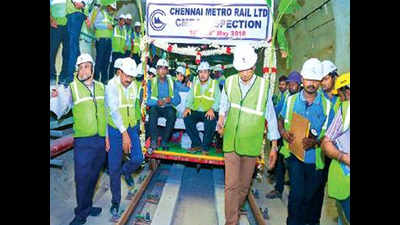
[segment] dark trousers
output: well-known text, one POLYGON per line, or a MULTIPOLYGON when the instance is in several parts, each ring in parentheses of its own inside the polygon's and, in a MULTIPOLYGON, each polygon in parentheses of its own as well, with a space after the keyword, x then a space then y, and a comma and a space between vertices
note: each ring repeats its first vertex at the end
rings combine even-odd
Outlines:
POLYGON ((167 106, 163 108, 162 108, 158 106, 151 106, 149 110, 149 128, 150 132, 151 142, 156 143, 157 143, 158 131, 157 125, 158 119, 159 117, 163 117, 166 118, 166 125, 164 131, 165 132, 160 133, 160 134, 162 138, 162 143, 166 143, 169 139, 173 130, 176 119, 176 110, 171 106, 167 106))
POLYGON ((323 202, 325 191, 326 184, 328 176, 329 167, 330 165, 331 159, 327 157, 325 157, 325 166, 322 172, 322 182, 316 193, 314 198, 312 199, 310 208, 312 212, 310 215, 310 220, 306 222, 309 224, 319 224, 322 210, 323 202))
POLYGON ((96 40, 95 44, 96 50, 96 56, 94 72, 95 74, 95 79, 98 80, 104 84, 107 84, 108 79, 109 81, 108 72, 109 62, 111 54, 112 48, 112 42, 111 38, 101 38, 96 40), (101 75, 101 80, 100 77, 100 73, 101 75))
POLYGON ((279 192, 282 193, 284 188, 284 184, 285 172, 286 169, 283 155, 278 153, 278 155, 275 169, 274 174, 275 172, 275 181, 276 181, 274 189, 279 192))
POLYGON ((118 52, 112 52, 112 61, 110 65, 109 66, 109 78, 112 78, 114 76, 115 72, 114 64, 116 60, 116 59, 120 58, 124 58, 124 56, 125 54, 118 52))
MULTIPOLYGON (((212 139, 215 133, 216 125, 217 121, 217 117, 216 117, 212 120, 207 119, 205 116, 206 112, 204 112, 196 111, 192 110, 191 114, 184 118, 184 122, 186 130, 192 142, 192 143, 191 147, 199 147, 201 146, 204 151, 208 151, 209 150, 212 139), (203 142, 201 142, 201 140, 199 136, 199 131, 197 130, 196 125, 199 122, 204 122, 204 131, 203 142)), ((214 115, 218 115, 217 111, 214 115)))
POLYGON ((315 164, 307 164, 302 162, 292 155, 290 155, 286 160, 288 170, 289 174, 290 184, 290 189, 288 201, 288 210, 287 225, 305 225, 307 220, 309 221, 313 212, 311 203, 316 193, 322 182, 323 170, 315 170, 315 164))
POLYGON ((74 211, 76 216, 83 219, 88 217, 90 210, 92 206, 92 199, 94 195, 95 187, 98 180, 100 171, 104 165, 106 156, 105 145, 105 141, 104 137, 96 136, 91 137, 74 138, 74 164, 75 180, 76 192, 77 206, 74 211))
POLYGON ((132 145, 129 157, 131 158, 123 163, 122 137, 122 135, 119 130, 112 127, 108 125, 108 130, 110 145, 110 149, 108 153, 108 163, 110 175, 110 182, 112 197, 112 203, 119 204, 121 199, 121 175, 128 175, 132 174, 135 170, 139 168, 143 160, 143 155, 141 149, 139 135, 139 125, 136 125, 134 128, 128 127, 127 131, 131 140, 132 145))
POLYGON ((69 83, 73 81, 73 72, 74 74, 77 58, 80 54, 79 39, 81 31, 82 25, 86 17, 85 15, 79 12, 74 12, 76 13, 68 14, 67 17, 67 26, 68 44, 69 48, 68 53, 68 62, 67 60, 68 65, 67 67, 66 82, 69 83))
POLYGON ((223 143, 223 139, 217 132, 215 133, 216 139, 216 147, 217 149, 221 149, 222 151, 223 143))
POLYGON ((56 79, 56 71, 55 66, 56 56, 61 42, 63 46, 62 51, 62 68, 60 74, 60 80, 64 80, 66 77, 67 68, 68 62, 67 63, 68 57, 68 49, 69 49, 68 45, 67 26, 58 25, 58 27, 56 28, 50 27, 50 79, 56 79))

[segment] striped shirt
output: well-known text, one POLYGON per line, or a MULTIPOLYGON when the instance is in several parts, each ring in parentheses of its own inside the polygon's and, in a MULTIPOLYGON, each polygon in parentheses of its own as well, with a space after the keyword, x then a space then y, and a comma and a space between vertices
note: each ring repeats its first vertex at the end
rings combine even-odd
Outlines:
POLYGON ((344 133, 343 130, 342 110, 342 107, 340 107, 333 120, 327 130, 325 134, 325 136, 329 138, 332 142, 333 141, 338 137, 344 133))

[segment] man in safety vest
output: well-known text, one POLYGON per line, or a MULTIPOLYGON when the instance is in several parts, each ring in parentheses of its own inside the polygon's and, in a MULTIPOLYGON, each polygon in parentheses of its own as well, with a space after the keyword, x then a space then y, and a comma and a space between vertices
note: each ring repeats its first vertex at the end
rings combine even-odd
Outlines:
POLYGON ((79 41, 82 25, 85 20, 87 25, 90 25, 89 19, 87 17, 90 4, 94 1, 91 0, 66 0, 66 15, 67 19, 66 30, 68 38, 67 44, 68 48, 68 52, 67 54, 68 60, 66 60, 67 65, 65 82, 69 83, 73 81, 73 74, 75 70, 75 66, 77 58, 80 54, 79 41))
POLYGON ((253 47, 247 44, 240 44, 235 47, 233 63, 234 68, 240 72, 227 78, 221 94, 221 99, 219 111, 219 117, 217 125, 218 132, 223 135, 223 147, 225 162, 225 215, 226 221, 225 225, 237 225, 239 218, 239 209, 244 204, 250 188, 253 172, 254 172, 257 158, 261 153, 265 127, 265 122, 268 121, 268 139, 272 141, 272 149, 269 156, 269 167, 273 168, 276 161, 277 153, 277 140, 280 136, 277 127, 276 115, 273 106, 271 96, 268 95, 268 80, 254 74, 257 57, 253 47))
MULTIPOLYGON (((98 82, 93 79, 93 70, 94 62, 90 55, 86 53, 79 56, 76 63, 77 74, 69 86, 71 93, 69 104, 72 105, 74 138, 74 164, 76 192, 77 206, 74 211, 76 215, 70 225, 78 225, 86 223, 87 216, 98 216, 102 210, 101 208, 92 206, 92 199, 94 195, 95 187, 99 177, 100 170, 102 169, 106 159, 105 143, 106 125, 104 98, 104 87, 102 83, 98 82)), ((55 89, 52 94, 52 97, 57 97, 58 93, 55 89)))
POLYGON ((133 32, 134 38, 133 43, 131 51, 131 55, 133 59, 134 59, 136 63, 140 63, 141 52, 140 49, 140 43, 142 38, 141 31, 141 26, 140 22, 135 22, 134 27, 134 34, 133 32))
POLYGON ((128 12, 125 16, 125 27, 127 31, 127 36, 126 41, 127 51, 125 53, 125 57, 130 57, 132 46, 132 45, 134 41, 134 36, 133 31, 134 33, 132 26, 132 15, 129 13, 128 12))
POLYGON ((125 20, 126 16, 122 13, 118 18, 118 24, 113 28, 112 45, 112 61, 110 65, 109 74, 110 79, 114 74, 115 72, 115 68, 113 67, 115 60, 119 58, 123 58, 125 56, 125 52, 127 49, 126 41, 127 35, 127 31, 125 25, 125 20))
POLYGON ((304 89, 298 93, 288 97, 285 101, 279 116, 279 131, 284 140, 284 144, 279 152, 284 155, 288 169, 290 182, 290 190, 288 202, 288 212, 287 225, 297 224, 312 224, 311 221, 319 210, 312 206, 312 202, 318 201, 316 193, 321 184, 322 180, 324 164, 324 158, 319 146, 320 138, 324 136, 328 122, 333 119, 332 108, 330 102, 323 97, 322 93, 318 91, 319 86, 322 78, 322 64, 317 58, 311 58, 304 63, 301 72, 304 89), (293 114, 294 112, 308 119, 310 124, 310 132, 302 141, 305 151, 303 160, 298 159, 289 149, 289 144, 294 142, 294 137, 290 130, 293 114))
MULTIPOLYGON (((284 181, 286 168, 284 160, 284 156, 282 154, 278 154, 278 156, 275 169, 274 168, 275 182, 276 180, 274 190, 268 193, 265 197, 271 199, 278 198, 282 198, 282 195, 284 187, 284 181)), ((285 98, 294 94, 298 93, 300 90, 301 79, 302 79, 301 75, 296 71, 292 71, 288 76, 287 80, 286 81, 288 85, 288 89, 287 89, 289 93, 285 98)), ((278 145, 279 150, 282 146, 282 144, 279 144, 282 140, 280 137, 278 145)), ((284 98, 283 103, 285 100, 284 98)))
POLYGON ((289 95, 287 77, 285 76, 281 76, 279 79, 279 83, 278 87, 279 91, 279 94, 274 96, 274 104, 277 115, 279 115, 279 113, 282 108, 285 98, 289 95))
POLYGON ((221 91, 223 87, 225 82, 225 76, 223 74, 223 70, 221 65, 219 64, 217 64, 214 69, 213 71, 214 73, 214 79, 218 81, 219 87, 221 91))
POLYGON ((176 70, 176 83, 178 87, 180 93, 181 92, 189 92, 190 90, 190 88, 185 81, 185 69, 181 66, 179 66, 176 70))
POLYGON ((210 67, 208 62, 201 62, 198 68, 199 75, 194 81, 185 102, 185 110, 183 114, 186 131, 192 141, 191 148, 187 150, 190 153, 194 153, 201 151, 203 155, 208 155, 210 146, 215 133, 220 100, 220 92, 217 80, 210 79, 210 67), (203 141, 201 141, 196 125, 199 122, 204 122, 204 132, 203 141))
POLYGON ((101 5, 100 7, 96 7, 92 12, 90 16, 90 20, 93 25, 95 29, 95 34, 96 40, 95 44, 96 50, 96 55, 95 78, 105 84, 106 84, 109 79, 108 67, 110 63, 109 62, 112 50, 112 40, 114 28, 114 18, 113 14, 117 9, 116 2, 105 5, 101 5))
POLYGON ((167 142, 169 139, 175 124, 176 118, 176 107, 181 101, 177 86, 168 73, 169 63, 164 59, 159 59, 157 63, 157 76, 152 79, 148 82, 147 93, 147 106, 150 106, 149 113, 149 123, 151 142, 150 147, 148 150, 150 154, 151 152, 157 148, 157 140, 159 134, 162 138, 160 147, 164 150, 168 150, 167 142), (157 129, 158 118, 163 116, 166 120, 166 125, 164 130, 161 132, 157 129))
MULTIPOLYGON (((322 63, 322 74, 323 74, 321 82, 321 88, 318 90, 322 92, 324 97, 330 102, 333 109, 332 113, 336 114, 340 105, 340 100, 336 94, 334 87, 336 78, 338 77, 337 71, 337 67, 332 62, 328 60, 324 60, 322 63)), ((325 157, 325 165, 323 175, 323 181, 316 194, 316 201, 312 202, 312 206, 311 207, 319 210, 314 213, 312 218, 310 222, 313 224, 319 224, 322 211, 323 202, 326 184, 328 175, 328 171, 331 160, 329 157, 325 157)), ((331 121, 328 122, 327 126, 329 127, 331 121)))
POLYGON ((350 73, 344 73, 336 79, 335 88, 338 92, 341 99, 340 107, 335 116, 331 124, 327 130, 324 138, 322 141, 321 146, 326 156, 332 159, 329 169, 328 178, 328 196, 337 200, 339 219, 339 225, 346 220, 349 225, 350 217, 350 73))
POLYGON ((140 110, 139 95, 137 85, 133 80, 136 75, 136 63, 130 58, 124 58, 121 67, 117 71, 119 79, 107 86, 105 92, 106 106, 108 110, 107 117, 109 144, 106 149, 108 152, 108 164, 110 175, 110 184, 112 196, 110 211, 114 218, 119 216, 119 206, 121 198, 121 175, 123 175, 127 184, 131 189, 134 185, 134 181, 131 175, 135 170, 139 168, 143 160, 143 156, 139 138, 139 121, 141 117, 140 110), (122 161, 124 153, 128 155, 128 159, 124 164, 122 161))
POLYGON ((51 81, 56 79, 55 59, 56 59, 57 52, 61 43, 63 47, 62 50, 62 68, 60 74, 60 81, 63 82, 66 77, 66 73, 68 56, 68 48, 67 44, 68 39, 67 28, 66 23, 67 25, 66 8, 66 0, 50 0, 50 39, 51 37, 50 44, 50 79, 51 81))

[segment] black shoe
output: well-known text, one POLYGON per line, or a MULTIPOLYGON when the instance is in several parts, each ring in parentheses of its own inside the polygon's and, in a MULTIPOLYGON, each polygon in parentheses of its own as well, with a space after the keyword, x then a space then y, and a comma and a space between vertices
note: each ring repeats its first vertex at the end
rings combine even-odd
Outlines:
POLYGON ((129 187, 133 187, 134 185, 134 180, 130 174, 126 175, 124 175, 125 180, 127 184, 129 187))
POLYGON ((101 214, 102 210, 102 208, 98 207, 92 207, 89 213, 90 216, 97 216, 101 214))
POLYGON ((70 225, 81 225, 86 223, 86 219, 83 219, 79 217, 73 217, 75 218, 71 221, 70 225))
POLYGON ((119 216, 118 215, 119 209, 119 204, 112 203, 112 205, 110 209, 110 213, 115 217, 119 216))

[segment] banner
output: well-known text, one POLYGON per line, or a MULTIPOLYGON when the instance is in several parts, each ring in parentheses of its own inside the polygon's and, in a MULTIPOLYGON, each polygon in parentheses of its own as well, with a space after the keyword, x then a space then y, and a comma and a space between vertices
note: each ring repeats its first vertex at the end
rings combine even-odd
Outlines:
POLYGON ((171 3, 173 1, 157 0, 148 0, 146 6, 146 26, 148 35, 151 39, 167 41, 173 43, 187 43, 206 44, 215 43, 223 45, 236 45, 238 41, 257 42, 267 39, 272 25, 270 10, 265 0, 249 1, 216 0, 189 1, 177 0, 171 3))

